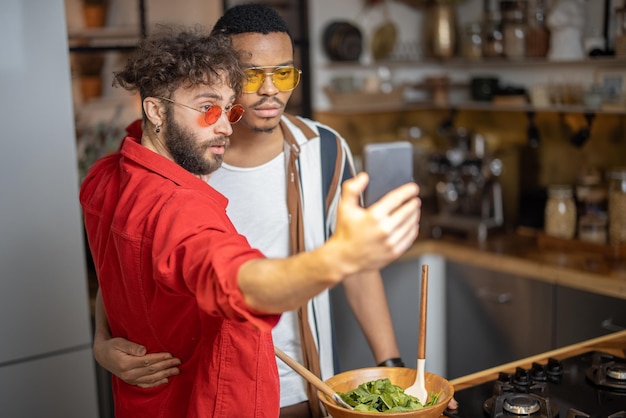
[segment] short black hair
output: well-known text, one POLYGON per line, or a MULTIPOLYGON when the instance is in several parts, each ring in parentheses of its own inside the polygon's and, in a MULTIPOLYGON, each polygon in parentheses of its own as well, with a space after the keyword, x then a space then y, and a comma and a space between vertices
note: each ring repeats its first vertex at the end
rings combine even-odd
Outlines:
POLYGON ((292 36, 285 21, 276 10, 266 5, 257 3, 248 3, 234 6, 226 10, 223 15, 216 23, 212 30, 212 34, 220 34, 230 35, 248 33, 258 33, 267 34, 273 32, 278 32, 287 33, 293 42, 292 36))

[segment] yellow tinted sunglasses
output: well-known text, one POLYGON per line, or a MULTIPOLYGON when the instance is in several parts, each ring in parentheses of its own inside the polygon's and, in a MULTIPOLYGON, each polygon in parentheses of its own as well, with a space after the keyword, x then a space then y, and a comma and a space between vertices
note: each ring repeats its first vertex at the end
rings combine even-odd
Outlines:
POLYGON ((290 91, 296 88, 299 83, 302 71, 292 66, 261 66, 257 67, 250 67, 245 70, 246 78, 243 88, 243 93, 255 93, 260 89, 268 75, 270 76, 273 83, 278 90, 282 92, 290 91))

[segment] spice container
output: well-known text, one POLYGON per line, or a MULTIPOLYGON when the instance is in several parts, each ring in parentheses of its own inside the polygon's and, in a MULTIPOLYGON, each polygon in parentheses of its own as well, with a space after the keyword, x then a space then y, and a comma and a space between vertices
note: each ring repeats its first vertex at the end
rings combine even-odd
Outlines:
POLYGON ((542 0, 529 0, 528 21, 528 28, 526 41, 526 57, 546 57, 549 49, 549 38, 550 34, 545 22, 545 9, 542 0))
POLYGON ((622 7, 615 10, 616 20, 616 30, 614 40, 614 47, 615 55, 619 57, 626 56, 626 7, 622 7))
POLYGON ((590 242, 600 244, 607 244, 607 219, 606 215, 598 215, 590 214, 581 216, 578 227, 578 236, 581 241, 590 242))
POLYGON ((626 243, 626 167, 613 170, 609 174, 609 201, 608 205, 609 215, 609 240, 611 244, 618 245, 626 243))
POLYGON ((545 209, 545 233, 550 236, 559 238, 568 239, 574 238, 576 230, 576 208, 574 200, 572 187, 568 185, 554 185, 549 187, 548 192, 548 197, 545 209))
POLYGON ((579 174, 578 181, 576 188, 577 213, 579 218, 588 215, 607 217, 608 207, 608 192, 605 184, 602 183, 602 174, 597 168, 589 167, 579 174))
POLYGON ((482 28, 481 24, 476 22, 466 24, 464 32, 463 47, 463 53, 464 57, 473 60, 477 60, 482 58, 482 50, 483 46, 482 37, 482 28))
POLYGON ((490 58, 502 57, 504 54, 504 49, 501 16, 498 12, 490 12, 486 19, 483 29, 483 57, 490 58))
POLYGON ((507 58, 514 59, 524 58, 526 55, 526 47, 528 27, 526 21, 527 4, 525 1, 513 0, 502 0, 500 4, 502 15, 502 28, 503 34, 504 54, 507 58))

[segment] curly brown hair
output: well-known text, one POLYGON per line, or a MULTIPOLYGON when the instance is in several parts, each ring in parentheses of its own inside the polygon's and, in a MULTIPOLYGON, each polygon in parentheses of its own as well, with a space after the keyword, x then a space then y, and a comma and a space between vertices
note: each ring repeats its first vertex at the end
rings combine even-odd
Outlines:
POLYGON ((224 82, 238 94, 241 92, 244 75, 237 53, 231 46, 230 37, 223 35, 211 35, 201 26, 197 25, 192 27, 176 26, 160 26, 156 32, 143 40, 132 54, 123 70, 114 73, 113 85, 122 87, 130 91, 138 91, 142 101, 147 97, 168 96, 179 88, 187 88, 200 84, 209 85, 219 81, 222 75, 224 82))

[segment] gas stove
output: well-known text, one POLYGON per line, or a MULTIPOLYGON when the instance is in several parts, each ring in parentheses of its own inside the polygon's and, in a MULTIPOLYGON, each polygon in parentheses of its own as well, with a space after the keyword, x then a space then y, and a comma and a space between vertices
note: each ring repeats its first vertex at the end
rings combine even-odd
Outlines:
POLYGON ((580 355, 560 360, 551 358, 545 363, 533 363, 530 369, 518 368, 512 373, 500 373, 497 380, 490 381, 455 392, 455 398, 459 403, 459 410, 447 411, 443 415, 453 418, 513 418, 517 417, 538 418, 626 418, 626 359, 596 351, 591 351, 580 355))

